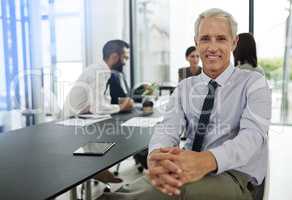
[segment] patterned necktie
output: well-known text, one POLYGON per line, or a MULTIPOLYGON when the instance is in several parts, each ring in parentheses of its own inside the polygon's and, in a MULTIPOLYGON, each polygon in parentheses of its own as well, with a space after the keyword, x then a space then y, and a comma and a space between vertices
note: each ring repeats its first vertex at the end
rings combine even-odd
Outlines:
POLYGON ((210 80, 208 84, 208 93, 204 101, 201 113, 198 123, 196 131, 195 136, 193 143, 192 150, 195 151, 200 152, 206 131, 209 123, 210 115, 214 105, 215 92, 218 85, 216 81, 212 80, 210 80))

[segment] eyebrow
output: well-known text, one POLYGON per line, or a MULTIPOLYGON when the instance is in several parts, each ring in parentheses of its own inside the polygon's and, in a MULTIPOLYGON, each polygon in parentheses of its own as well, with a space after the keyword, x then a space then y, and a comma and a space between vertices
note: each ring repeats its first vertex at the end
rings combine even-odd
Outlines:
POLYGON ((202 35, 198 37, 199 39, 204 38, 216 37, 216 38, 220 37, 218 38, 227 38, 228 36, 223 34, 222 36, 222 34, 216 35, 211 35, 205 34, 207 35, 202 35))

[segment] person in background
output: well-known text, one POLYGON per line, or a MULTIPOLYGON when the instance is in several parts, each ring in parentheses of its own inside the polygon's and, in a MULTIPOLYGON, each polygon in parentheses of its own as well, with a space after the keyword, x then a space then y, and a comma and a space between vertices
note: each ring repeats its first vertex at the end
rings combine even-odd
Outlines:
MULTIPOLYGON (((64 119, 86 113, 101 114, 110 114, 117 113, 123 111, 128 111, 132 109, 133 105, 133 101, 129 98, 125 98, 124 101, 119 104, 116 100, 112 101, 107 82, 110 80, 113 75, 113 70, 121 71, 122 68, 128 58, 128 52, 126 49, 129 47, 126 42, 119 40, 111 40, 104 45, 103 50, 103 61, 105 62, 98 65, 92 65, 86 68, 74 84, 66 98, 60 117, 64 119)), ((115 177, 112 173, 105 169, 94 178, 106 183, 118 183, 122 181, 122 179, 115 177)), ((118 91, 121 90, 120 86, 116 86, 118 91)), ((123 95, 126 97, 126 94, 123 95)), ((112 98, 116 98, 115 96, 112 98)))
POLYGON ((131 99, 127 98, 119 105, 116 99, 113 101, 110 94, 108 81, 111 79, 113 73, 112 72, 113 69, 120 69, 124 64, 127 59, 127 52, 124 52, 124 48, 125 42, 121 40, 111 40, 104 45, 103 50, 103 61, 105 62, 98 65, 92 65, 86 68, 74 84, 66 98, 62 113, 64 119, 66 118, 74 116, 85 113, 104 114, 110 114, 117 113, 121 111, 127 111, 132 109, 133 103, 131 99))
POLYGON ((263 68, 258 65, 257 60, 257 56, 256 43, 254 38, 252 34, 248 33, 242 33, 238 35, 239 39, 236 47, 234 51, 233 50, 234 61, 234 65, 240 68, 241 69, 245 69, 259 72, 263 75, 265 75, 264 72, 263 68))
POLYGON ((185 57, 188 62, 189 62, 190 66, 188 67, 181 68, 178 70, 179 82, 182 80, 191 76, 193 76, 197 75, 201 73, 201 67, 198 66, 199 60, 200 60, 199 56, 198 51, 197 51, 195 46, 191 46, 186 50, 185 55, 185 57))
POLYGON ((103 48, 103 59, 108 60, 112 55, 113 63, 109 62, 107 62, 108 65, 111 71, 111 75, 106 84, 106 88, 109 89, 111 98, 111 103, 114 104, 119 104, 119 99, 127 100, 129 104, 133 107, 133 101, 130 97, 130 87, 129 87, 123 70, 127 60, 129 59, 129 44, 126 42, 122 40, 111 40, 106 43, 103 48))

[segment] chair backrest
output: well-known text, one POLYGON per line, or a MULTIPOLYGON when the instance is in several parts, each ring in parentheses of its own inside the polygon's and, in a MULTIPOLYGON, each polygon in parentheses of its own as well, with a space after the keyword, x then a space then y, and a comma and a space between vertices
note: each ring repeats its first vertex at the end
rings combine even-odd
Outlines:
POLYGON ((270 184, 270 161, 269 154, 268 154, 267 169, 267 174, 265 178, 265 184, 264 191, 263 200, 269 200, 269 196, 270 184))

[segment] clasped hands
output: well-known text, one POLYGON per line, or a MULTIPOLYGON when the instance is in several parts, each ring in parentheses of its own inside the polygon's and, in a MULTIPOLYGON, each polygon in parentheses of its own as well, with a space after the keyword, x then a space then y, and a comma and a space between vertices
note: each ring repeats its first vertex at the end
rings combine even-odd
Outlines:
POLYGON ((151 152, 148 157, 148 166, 149 170, 147 174, 153 186, 162 192, 171 196, 180 194, 180 190, 183 185, 187 183, 197 181, 203 178, 208 173, 217 169, 217 165, 216 160, 212 153, 207 151, 201 152, 196 152, 188 150, 183 150, 176 147, 172 147, 168 148, 163 148, 157 149, 151 152))

